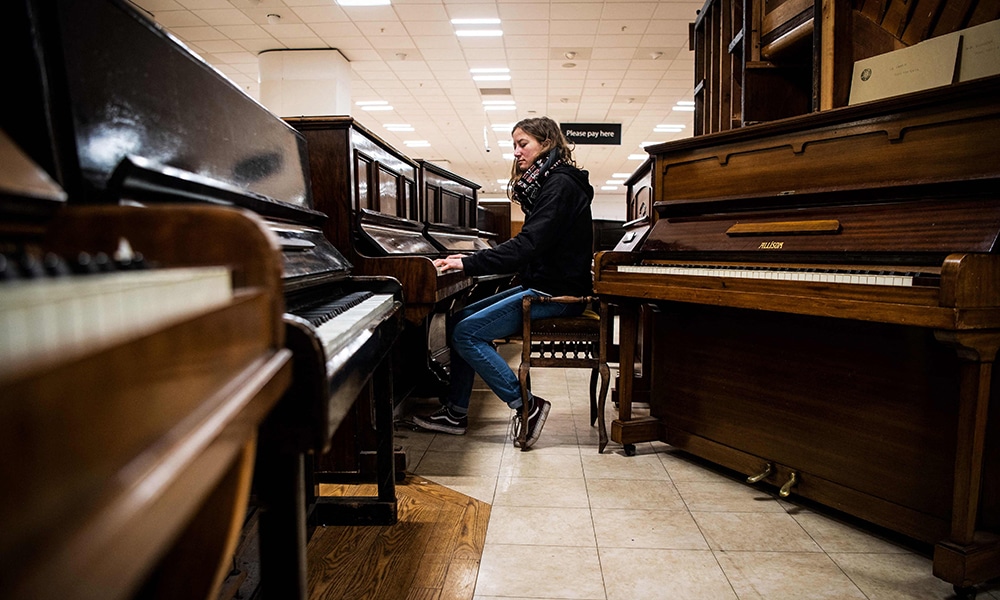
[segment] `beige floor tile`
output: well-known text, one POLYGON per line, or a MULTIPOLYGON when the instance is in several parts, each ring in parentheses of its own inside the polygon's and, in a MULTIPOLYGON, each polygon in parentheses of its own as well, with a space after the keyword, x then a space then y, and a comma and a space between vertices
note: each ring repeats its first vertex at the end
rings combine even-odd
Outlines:
POLYGON ((783 507, 769 494, 751 486, 729 480, 707 481, 678 481, 674 479, 674 484, 689 510, 693 512, 765 512, 786 514, 783 507))
POLYGON ((489 596, 475 595, 472 600, 563 600, 559 598, 522 597, 502 596, 489 596))
POLYGON ((438 484, 485 503, 492 504, 494 499, 497 481, 496 477, 459 476, 443 475, 433 475, 425 478, 438 484))
POLYGON ((672 482, 667 480, 609 479, 589 478, 586 483, 591 507, 595 509, 602 508, 676 510, 687 510, 684 503, 672 482))
POLYGON ((427 447, 427 451, 440 452, 494 452, 501 453, 505 442, 505 436, 501 434, 457 435, 438 433, 427 447))
POLYGON ((871 600, 946 600, 954 597, 951 585, 933 576, 930 559, 913 554, 830 553, 830 556, 867 596, 871 600))
POLYGON ((713 550, 729 552, 823 552, 820 548, 792 517, 784 513, 759 513, 691 512, 694 518, 713 550))
POLYGON ((433 479, 435 475, 456 476, 463 476, 496 477, 499 471, 501 458, 501 452, 441 452, 427 451, 412 469, 414 474, 433 479))
POLYGON ((630 457, 622 455, 605 453, 603 454, 585 453, 581 455, 585 475, 589 479, 627 479, 664 480, 668 479, 667 473, 659 459, 653 455, 639 455, 630 457))
POLYGON ((496 490, 493 503, 496 506, 524 506, 547 507, 590 508, 586 482, 581 478, 568 478, 500 477, 496 483, 496 490))
POLYGON ((596 546, 593 522, 589 508, 564 508, 521 506, 494 506, 491 510, 486 540, 486 544, 519 545, 550 545, 580 547, 592 547, 596 546))
POLYGON ((693 458, 688 455, 672 449, 666 451, 653 445, 654 450, 673 481, 678 482, 684 481, 691 482, 704 482, 733 481, 733 477, 728 474, 712 468, 712 466, 693 458))
POLYGON ((646 509, 628 510, 606 509, 594 509, 593 513, 594 527, 599 548, 639 548, 709 550, 708 544, 691 515, 685 510, 678 511, 646 509))
POLYGON ((857 553, 861 552, 878 553, 907 553, 911 550, 892 542, 881 538, 873 533, 824 515, 805 509, 793 509, 789 513, 818 544, 826 552, 844 552, 857 553))
POLYGON ((504 477, 524 477, 564 479, 569 478, 583 479, 584 473, 579 454, 573 454, 535 451, 534 449, 524 452, 513 448, 511 452, 505 452, 500 465, 499 476, 504 477))
POLYGON ((606 548, 601 548, 599 552, 608 600, 671 600, 675 599, 710 600, 738 600, 717 561, 710 551, 606 548))
POLYGON ((825 553, 770 552, 717 552, 716 556, 740 600, 785 600, 793 598, 797 600, 865 600, 866 596, 861 591, 825 553))
POLYGON ((606 596, 596 547, 524 546, 487 543, 484 550, 475 594, 477 598, 495 596, 507 598, 605 600, 606 596))
POLYGON ((527 451, 523 452, 518 448, 514 448, 511 440, 507 440, 508 453, 521 454, 568 454, 579 456, 581 449, 581 445, 575 432, 565 433, 559 433, 557 428, 551 428, 546 423, 540 438, 527 451))

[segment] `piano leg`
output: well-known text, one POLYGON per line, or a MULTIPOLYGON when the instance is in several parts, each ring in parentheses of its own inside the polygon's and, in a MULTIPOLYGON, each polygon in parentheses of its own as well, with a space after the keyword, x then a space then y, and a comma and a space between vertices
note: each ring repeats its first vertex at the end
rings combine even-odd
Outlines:
POLYGON ((659 439, 659 421, 652 417, 632 418, 632 399, 634 388, 634 379, 635 351, 638 339, 639 313, 639 303, 624 299, 619 302, 615 300, 610 301, 618 305, 620 347, 619 356, 619 417, 612 422, 611 439, 622 444, 626 455, 631 456, 635 454, 635 443, 659 439))
POLYGON ((304 457, 303 453, 285 452, 275 449, 263 451, 259 454, 257 466, 258 501, 260 505, 259 533, 260 539, 261 587, 263 598, 286 598, 292 600, 304 600, 308 597, 307 578, 305 497, 304 484, 304 457))
POLYGON ((982 500, 984 463, 989 420, 989 404, 994 361, 1000 345, 1000 332, 980 331, 970 332, 940 331, 935 333, 938 340, 954 348, 962 362, 959 398, 959 408, 951 528, 949 539, 936 545, 934 553, 934 575, 953 584, 959 596, 967 595, 972 585, 1000 576, 1000 540, 996 534, 980 530, 980 504, 982 500))
POLYGON ((369 401, 373 407, 376 438, 376 472, 377 496, 320 496, 317 489, 310 499, 311 507, 309 518, 310 525, 390 525, 396 523, 398 516, 395 489, 395 457, 393 445, 394 441, 392 371, 390 358, 386 358, 376 368, 362 395, 370 394, 369 401))

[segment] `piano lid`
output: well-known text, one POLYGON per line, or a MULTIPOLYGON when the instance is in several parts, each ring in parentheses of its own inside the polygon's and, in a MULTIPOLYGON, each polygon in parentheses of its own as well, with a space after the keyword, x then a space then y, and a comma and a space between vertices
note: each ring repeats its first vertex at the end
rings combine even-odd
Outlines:
POLYGON ((51 148, 32 141, 33 152, 52 154, 37 162, 53 166, 52 173, 75 201, 100 201, 113 172, 126 157, 137 157, 153 165, 184 171, 232 185, 259 199, 278 201, 305 209, 312 208, 305 140, 301 135, 246 94, 128 2, 119 0, 77 1, 14 0, 11 33, 20 47, 12 48, 16 57, 29 62, 11 86, 39 99, 44 109, 27 109, 27 123, 16 123, 26 115, 15 113, 7 117, 17 130, 16 140, 27 148, 21 137, 49 135, 51 148), (31 38, 12 29, 23 25, 17 17, 30 20, 31 38))
POLYGON ((424 230, 427 237, 444 252, 453 253, 471 253, 491 247, 488 241, 482 238, 478 230, 440 223, 427 223, 424 230))
POLYGON ((366 209, 362 209, 359 214, 358 241, 366 250, 377 256, 400 255, 410 255, 437 256, 441 253, 424 234, 422 224, 411 220, 366 209))

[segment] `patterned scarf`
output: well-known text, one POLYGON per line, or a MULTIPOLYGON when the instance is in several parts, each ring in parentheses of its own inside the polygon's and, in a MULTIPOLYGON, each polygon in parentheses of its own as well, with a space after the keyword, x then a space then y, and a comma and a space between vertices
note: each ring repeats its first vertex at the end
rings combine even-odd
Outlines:
POLYGON ((513 199, 520 204, 526 215, 533 209, 534 202, 541 190, 542 185, 553 168, 565 163, 559 152, 558 148, 554 148, 545 156, 538 159, 513 183, 512 190, 513 199))

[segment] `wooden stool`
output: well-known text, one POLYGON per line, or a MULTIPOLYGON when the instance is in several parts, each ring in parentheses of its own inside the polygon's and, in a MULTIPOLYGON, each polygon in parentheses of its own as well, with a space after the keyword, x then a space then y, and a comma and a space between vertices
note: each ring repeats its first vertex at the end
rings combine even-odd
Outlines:
POLYGON ((543 297, 524 296, 522 303, 523 313, 522 357, 518 372, 523 404, 522 415, 522 425, 518 439, 522 451, 527 450, 525 443, 528 433, 527 421, 529 410, 530 369, 534 367, 591 368, 590 400, 591 426, 597 421, 599 432, 599 452, 603 452, 608 440, 604 415, 604 409, 610 376, 606 353, 609 320, 604 306, 599 308, 600 314, 593 311, 592 307, 601 305, 596 297, 543 297), (583 304, 588 307, 581 316, 531 319, 531 303, 548 303, 583 304), (596 390, 600 374, 600 391, 596 390))

